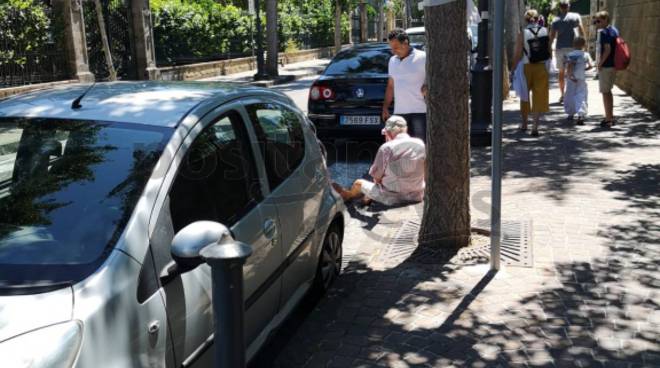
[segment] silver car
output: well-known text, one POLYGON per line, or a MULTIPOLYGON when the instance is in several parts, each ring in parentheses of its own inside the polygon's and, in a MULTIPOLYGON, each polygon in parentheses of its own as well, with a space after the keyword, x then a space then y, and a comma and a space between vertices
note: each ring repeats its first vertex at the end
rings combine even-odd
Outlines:
POLYGON ((264 89, 226 84, 137 82, 96 84, 83 96, 89 86, 79 85, 39 92, 0 101, 0 359, 2 367, 209 367, 212 359, 213 323, 210 268, 204 263, 194 267, 174 256, 190 249, 178 249, 174 237, 180 234, 190 240, 209 243, 203 220, 226 226, 236 240, 251 245, 254 251, 244 266, 245 336, 249 360, 311 287, 325 290, 340 272, 345 209, 338 195, 331 189, 323 151, 306 116, 284 94, 264 89))

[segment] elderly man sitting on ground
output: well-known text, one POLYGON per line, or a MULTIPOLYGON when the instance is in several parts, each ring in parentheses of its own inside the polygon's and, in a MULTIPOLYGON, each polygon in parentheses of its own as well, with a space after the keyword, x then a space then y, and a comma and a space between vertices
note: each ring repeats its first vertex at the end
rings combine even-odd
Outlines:
POLYGON ((373 183, 363 179, 356 180, 349 191, 333 182, 333 186, 346 202, 364 196, 364 202, 368 203, 372 200, 388 205, 394 205, 409 202, 420 202, 423 198, 425 185, 424 172, 426 155, 424 142, 420 139, 410 137, 407 133, 407 123, 401 116, 391 116, 386 122, 385 127, 382 132, 387 141, 379 148, 373 164, 370 169, 369 173, 373 179, 373 183))

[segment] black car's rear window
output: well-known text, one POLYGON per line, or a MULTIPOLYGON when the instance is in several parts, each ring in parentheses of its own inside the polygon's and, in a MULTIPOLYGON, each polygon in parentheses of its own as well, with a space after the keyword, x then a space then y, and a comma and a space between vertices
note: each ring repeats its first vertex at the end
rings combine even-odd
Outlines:
POLYGON ((324 72, 324 75, 362 74, 387 74, 389 60, 392 55, 389 49, 363 50, 356 49, 344 51, 335 56, 324 72))
POLYGON ((0 293, 9 289, 70 283, 81 279, 94 270, 104 259, 122 232, 165 145, 171 134, 172 129, 129 124, 92 121, 49 119, 4 118, 0 120, 0 293))

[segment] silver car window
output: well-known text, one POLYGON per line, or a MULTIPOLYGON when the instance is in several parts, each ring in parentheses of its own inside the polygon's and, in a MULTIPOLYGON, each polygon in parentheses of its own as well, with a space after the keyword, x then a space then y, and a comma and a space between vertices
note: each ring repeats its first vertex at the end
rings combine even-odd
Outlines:
POLYGON ((281 184, 300 164, 304 158, 305 148, 304 134, 301 119, 295 111, 279 104, 267 103, 248 105, 246 109, 251 119, 264 161, 271 191, 281 184))

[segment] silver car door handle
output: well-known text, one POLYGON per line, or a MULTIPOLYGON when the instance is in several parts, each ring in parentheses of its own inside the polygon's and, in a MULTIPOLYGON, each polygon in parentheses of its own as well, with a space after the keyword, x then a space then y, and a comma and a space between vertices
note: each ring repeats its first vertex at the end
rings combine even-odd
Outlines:
POLYGON ((269 240, 274 240, 275 237, 277 233, 277 229, 275 221, 272 219, 267 219, 264 223, 263 228, 264 236, 269 240))

